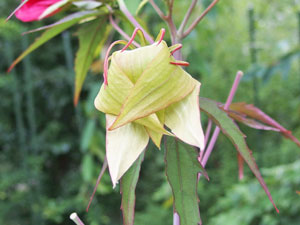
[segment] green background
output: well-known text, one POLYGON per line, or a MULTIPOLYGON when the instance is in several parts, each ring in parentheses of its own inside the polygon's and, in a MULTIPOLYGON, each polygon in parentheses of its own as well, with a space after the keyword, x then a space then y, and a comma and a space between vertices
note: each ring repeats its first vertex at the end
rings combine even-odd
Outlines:
MULTIPOLYGON (((32 224, 46 225, 73 224, 68 217, 75 210, 88 225, 113 225, 122 223, 119 188, 113 189, 107 172, 99 187, 89 213, 84 212, 104 158, 105 148, 105 117, 93 107, 93 102, 102 82, 102 73, 90 73, 84 85, 79 105, 75 109, 72 102, 74 84, 73 59, 79 44, 75 35, 78 27, 59 35, 28 57, 10 75, 5 72, 9 65, 38 34, 20 36, 22 32, 53 22, 63 15, 59 14, 40 22, 24 24, 13 18, 7 24, 3 21, 17 5, 19 1, 0 1, 0 174, 0 223, 5 225, 32 224)), ((183 42, 182 56, 191 64, 186 70, 202 83, 200 95, 221 102, 225 101, 237 70, 243 70, 245 74, 234 100, 254 104, 281 123, 286 128, 293 131, 296 137, 300 137, 300 6, 298 1, 271 1, 247 0, 234 1, 221 1, 183 42)), ((221 134, 206 168, 211 180, 201 179, 198 188, 202 222, 211 225, 291 225, 300 223, 300 195, 295 192, 300 190, 300 149, 293 143, 270 131, 257 131, 241 125, 241 130, 247 134, 247 142, 253 153, 280 212, 276 213, 264 192, 249 170, 245 169, 245 179, 239 182, 235 149, 224 136, 221 134)), ((136 225, 154 225, 172 224, 172 206, 171 191, 166 180, 164 168, 163 151, 159 151, 150 143, 142 166, 141 175, 137 188, 136 217, 136 225)), ((149 4, 139 12, 139 19, 154 37, 162 27, 166 27, 149 4)), ((175 24, 179 26, 190 1, 175 0, 174 11, 175 24)), ((198 3, 192 18, 200 14, 210 1, 206 0, 198 3)), ((134 15, 140 0, 125 1, 134 15)), ((122 24, 126 32, 130 34, 132 30, 128 25, 122 24)), ((202 119, 204 128, 208 118, 203 115, 202 119)), ((114 33, 112 40, 121 38, 118 34, 114 33)), ((160 0, 156 2, 164 9, 164 4, 160 0)), ((168 33, 166 39, 170 42, 168 33)))

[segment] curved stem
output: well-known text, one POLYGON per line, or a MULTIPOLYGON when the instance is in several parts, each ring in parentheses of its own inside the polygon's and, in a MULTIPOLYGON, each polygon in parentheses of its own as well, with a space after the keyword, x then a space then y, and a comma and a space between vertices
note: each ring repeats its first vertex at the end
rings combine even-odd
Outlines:
POLYGON ((167 18, 164 14, 156 4, 154 1, 155 0, 149 0, 149 2, 157 13, 161 18, 161 19, 166 20, 166 18, 167 18))
POLYGON ((214 0, 205 10, 189 27, 184 33, 183 32, 182 38, 184 38, 191 33, 191 32, 197 25, 206 15, 218 2, 220 0, 214 0))
MULTIPOLYGON (((210 156, 215 144, 219 134, 220 130, 220 128, 218 127, 216 127, 213 134, 210 142, 207 148, 201 163, 204 168, 210 156)), ((234 82, 228 97, 225 104, 224 109, 227 110, 228 110, 231 103, 235 94, 241 79, 243 75, 243 73, 242 71, 238 71, 235 78, 234 82)))
MULTIPOLYGON (((110 14, 109 17, 110 23, 118 33, 122 35, 123 37, 129 41, 130 40, 130 36, 125 33, 118 25, 114 20, 112 16, 112 14, 110 14)), ((133 44, 137 47, 141 47, 140 44, 139 44, 135 41, 133 41, 132 44, 133 44)))
POLYGON ((120 8, 120 9, 123 13, 134 26, 141 29, 143 32, 147 41, 152 44, 153 42, 154 44, 154 40, 152 38, 142 27, 131 14, 127 8, 125 3, 124 0, 118 0, 118 1, 120 8))
MULTIPOLYGON (((97 179, 96 186, 95 184, 94 190, 91 197, 90 198, 89 204, 88 205, 86 209, 86 212, 88 212, 90 206, 94 196, 96 192, 98 186, 108 166, 107 160, 106 157, 105 157, 102 168, 97 179)), ((78 219, 80 220, 79 217, 78 219)))

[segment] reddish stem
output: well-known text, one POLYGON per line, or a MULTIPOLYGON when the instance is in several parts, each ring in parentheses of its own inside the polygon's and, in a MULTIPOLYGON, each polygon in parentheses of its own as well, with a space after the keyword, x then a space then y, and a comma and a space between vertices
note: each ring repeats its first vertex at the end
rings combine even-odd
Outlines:
MULTIPOLYGON (((119 32, 123 37, 129 41, 130 40, 130 36, 127 35, 126 32, 123 31, 114 20, 111 13, 110 15, 109 13, 109 19, 111 24, 117 32, 119 32)), ((137 47, 141 47, 137 42, 133 41, 132 44, 133 44, 137 47)))
POLYGON ((180 61, 176 61, 174 62, 170 62, 170 64, 182 66, 189 66, 189 63, 187 62, 180 61))
POLYGON ((86 209, 86 211, 87 213, 91 204, 95 194, 98 186, 102 178, 104 173, 107 168, 108 164, 107 165, 107 160, 105 157, 102 168, 97 179, 97 181, 92 194, 90 198, 90 200, 86 209))
MULTIPOLYGON (((217 126, 214 131, 213 135, 209 144, 207 148, 203 158, 201 162, 204 168, 210 156, 215 144, 219 134, 220 130, 219 126, 218 128, 217 126)), ((239 71, 238 71, 236 75, 235 80, 232 87, 228 97, 225 104, 224 109, 227 110, 228 110, 231 103, 235 94, 241 79, 243 75, 243 72, 239 71)))
POLYGON ((128 42, 121 51, 122 53, 124 51, 133 43, 138 31, 144 32, 139 28, 135 28, 135 29, 131 37, 128 42))
POLYGON ((174 53, 182 48, 182 44, 181 44, 171 52, 171 55, 175 54, 174 53))
POLYGON ((159 45, 162 41, 165 35, 165 30, 163 27, 161 30, 161 36, 160 37, 157 45, 159 45))

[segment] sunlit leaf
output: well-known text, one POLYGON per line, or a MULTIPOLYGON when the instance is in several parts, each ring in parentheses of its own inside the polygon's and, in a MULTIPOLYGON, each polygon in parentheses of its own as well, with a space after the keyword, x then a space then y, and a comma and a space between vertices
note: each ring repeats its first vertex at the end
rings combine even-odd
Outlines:
POLYGON ((43 33, 40 37, 35 40, 35 42, 28 47, 12 64, 12 65, 9 67, 8 72, 12 70, 11 69, 15 67, 16 63, 17 64, 25 57, 39 47, 48 41, 62 32, 67 29, 76 24, 84 18, 90 16, 90 13, 83 13, 82 16, 78 16, 72 19, 71 19, 59 24, 52 27, 43 33))
POLYGON ((76 55, 75 64, 75 74, 76 72, 75 83, 74 104, 76 105, 78 101, 81 90, 88 71, 92 63, 95 56, 95 52, 101 47, 103 46, 108 36, 106 19, 105 17, 93 21, 84 25, 80 29, 78 33, 79 41, 79 48, 76 55))
POLYGON ((197 194, 198 173, 200 172, 208 178, 207 174, 197 159, 198 155, 197 151, 192 147, 179 141, 174 138, 170 137, 166 137, 165 147, 165 151, 166 171, 167 177, 172 189, 174 200, 174 209, 178 214, 180 218, 180 225, 197 225, 201 222, 199 210, 199 202, 197 194))
POLYGON ((139 5, 137 9, 135 14, 138 15, 139 13, 142 9, 149 1, 150 0, 142 0, 139 5))
POLYGON ((220 128, 223 132, 229 139, 232 142, 236 149, 243 158, 250 168, 258 180, 268 196, 271 202, 275 208, 277 212, 279 212, 266 185, 261 175, 250 150, 247 145, 245 139, 245 135, 241 132, 237 126, 232 120, 232 119, 227 116, 227 114, 218 107, 218 103, 208 99, 204 98, 200 98, 200 104, 201 110, 208 114, 211 118, 220 128))

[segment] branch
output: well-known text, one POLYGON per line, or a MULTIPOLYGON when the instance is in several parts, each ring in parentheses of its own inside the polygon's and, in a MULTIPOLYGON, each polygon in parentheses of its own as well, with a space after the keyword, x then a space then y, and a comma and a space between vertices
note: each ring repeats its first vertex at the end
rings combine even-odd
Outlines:
POLYGON ((182 38, 184 38, 191 33, 191 32, 197 25, 206 15, 218 2, 220 0, 214 0, 205 10, 190 26, 187 30, 183 33, 182 38))
POLYGON ((174 0, 169 0, 168 4, 169 12, 168 17, 172 17, 173 10, 174 0))
MULTIPOLYGON (((130 40, 130 36, 125 33, 118 25, 114 20, 111 13, 110 15, 109 13, 109 19, 111 24, 117 32, 119 32, 123 37, 129 41, 130 40)), ((133 41, 132 43, 137 47, 141 47, 137 42, 133 41)))
MULTIPOLYGON (((209 158, 214 147, 216 141, 218 137, 220 131, 220 127, 216 127, 213 134, 209 144, 207 148, 201 163, 204 168, 209 158)), ((235 94, 241 79, 243 75, 243 73, 242 71, 238 71, 235 78, 234 82, 228 97, 225 104, 224 109, 227 110, 228 110, 231 103, 235 94)))
POLYGON ((120 9, 127 18, 136 28, 140 28, 144 34, 145 37, 148 42, 152 44, 153 42, 154 44, 154 40, 152 38, 142 27, 131 14, 127 8, 125 3, 124 0, 118 0, 118 1, 120 8, 120 9))
POLYGON ((179 36, 182 36, 183 34, 184 29, 192 13, 192 12, 194 9, 198 0, 193 0, 183 20, 179 28, 178 32, 179 36))
POLYGON ((168 17, 164 15, 164 14, 156 4, 154 1, 155 0, 149 0, 149 2, 157 13, 161 18, 162 20, 166 20, 167 18, 168 17))

